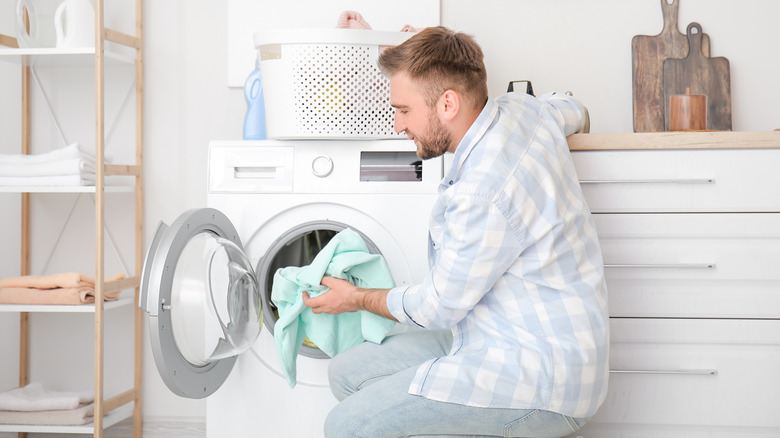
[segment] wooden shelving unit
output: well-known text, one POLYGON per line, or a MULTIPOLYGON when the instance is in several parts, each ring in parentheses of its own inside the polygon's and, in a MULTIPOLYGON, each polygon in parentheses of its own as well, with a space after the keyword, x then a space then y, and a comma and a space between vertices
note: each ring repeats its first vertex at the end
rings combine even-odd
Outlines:
POLYGON ((104 27, 104 0, 94 0, 95 14, 95 47, 83 49, 19 48, 16 38, 0 34, 0 62, 16 63, 21 67, 22 121, 21 154, 30 154, 32 129, 30 93, 31 89, 31 69, 41 66, 53 67, 95 64, 95 141, 96 181, 94 186, 62 187, 0 187, 0 192, 21 193, 21 260, 20 275, 30 275, 30 195, 38 193, 88 193, 95 197, 95 252, 96 304, 76 306, 12 305, 0 305, 0 312, 18 312, 20 316, 20 343, 19 386, 29 384, 29 355, 30 349, 29 328, 29 314, 36 312, 94 313, 94 394, 94 423, 77 426, 0 425, 0 432, 18 432, 20 438, 28 433, 77 434, 91 434, 95 437, 103 437, 104 429, 132 416, 135 438, 142 437, 142 315, 138 305, 143 246, 143 101, 144 78, 143 35, 143 0, 135 0, 135 36, 104 27), (135 65, 135 153, 134 164, 105 164, 105 66, 114 64, 135 65), (135 193, 134 258, 135 276, 114 282, 106 282, 104 273, 105 225, 105 193, 130 192, 135 193), (107 310, 134 305, 134 372, 132 388, 104 400, 104 326, 107 310), (104 304, 103 297, 108 291, 134 289, 134 297, 104 304), (106 177, 114 175, 129 177, 136 182, 127 186, 106 186, 106 177), (115 53, 105 47, 107 42, 116 44, 121 53, 115 53))

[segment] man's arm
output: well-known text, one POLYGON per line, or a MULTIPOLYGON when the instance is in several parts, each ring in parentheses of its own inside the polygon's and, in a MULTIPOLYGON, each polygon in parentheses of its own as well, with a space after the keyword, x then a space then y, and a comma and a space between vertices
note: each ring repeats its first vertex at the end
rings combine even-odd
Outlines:
POLYGON ((306 306, 311 308, 314 314, 322 313, 335 314, 365 310, 391 320, 398 321, 390 312, 387 306, 387 296, 390 289, 369 289, 359 288, 344 280, 331 277, 323 277, 321 284, 330 289, 314 298, 310 298, 307 292, 303 292, 303 301, 306 306))
POLYGON ((549 93, 539 97, 540 100, 551 106, 556 110, 552 112, 556 117, 560 126, 566 136, 576 133, 588 133, 590 130, 590 120, 587 108, 578 100, 569 94, 549 93))

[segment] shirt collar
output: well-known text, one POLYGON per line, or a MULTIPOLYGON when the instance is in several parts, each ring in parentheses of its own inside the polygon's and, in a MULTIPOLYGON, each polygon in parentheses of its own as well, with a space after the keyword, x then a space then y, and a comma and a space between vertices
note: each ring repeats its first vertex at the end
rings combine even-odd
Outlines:
POLYGON ((467 158, 476 145, 483 137, 488 129, 498 117, 498 106, 494 99, 488 98, 486 103, 476 120, 472 124, 456 148, 454 155, 452 166, 445 175, 442 184, 444 187, 452 185, 459 177, 463 166, 467 158))

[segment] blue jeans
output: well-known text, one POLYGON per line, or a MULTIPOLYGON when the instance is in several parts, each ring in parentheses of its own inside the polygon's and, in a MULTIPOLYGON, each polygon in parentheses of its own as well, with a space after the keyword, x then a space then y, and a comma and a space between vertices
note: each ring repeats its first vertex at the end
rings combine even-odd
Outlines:
POLYGON ((328 415, 325 425, 326 438, 347 437, 381 438, 410 437, 561 437, 578 431, 588 419, 575 419, 557 413, 541 410, 506 409, 473 407, 430 400, 420 396, 408 394, 408 389, 419 365, 430 359, 446 355, 450 350, 452 339, 450 331, 425 331, 421 330, 390 336, 380 345, 367 342, 345 351, 333 358, 329 370, 331 390, 340 402, 328 415))

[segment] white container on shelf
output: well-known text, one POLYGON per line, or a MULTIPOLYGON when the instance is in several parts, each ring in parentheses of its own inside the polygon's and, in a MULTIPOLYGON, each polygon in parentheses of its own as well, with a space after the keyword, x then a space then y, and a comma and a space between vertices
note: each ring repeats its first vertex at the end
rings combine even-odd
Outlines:
POLYGON ((267 133, 269 139, 372 139, 401 137, 394 130, 394 111, 390 104, 389 80, 379 70, 377 60, 382 47, 399 45, 414 33, 345 29, 284 29, 258 32, 254 34, 254 44, 259 52, 265 98, 267 133))
POLYGON ((54 16, 55 12, 62 0, 18 0, 16 8, 16 35, 18 44, 20 48, 32 48, 55 47, 56 41, 54 22, 54 16))

